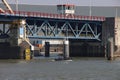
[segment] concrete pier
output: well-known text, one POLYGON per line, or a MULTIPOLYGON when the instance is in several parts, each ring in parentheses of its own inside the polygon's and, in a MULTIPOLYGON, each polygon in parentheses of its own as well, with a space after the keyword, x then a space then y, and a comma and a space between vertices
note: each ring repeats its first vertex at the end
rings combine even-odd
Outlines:
POLYGON ((113 38, 109 38, 108 40, 107 49, 107 59, 109 60, 113 60, 114 58, 114 45, 113 38))
POLYGON ((118 57, 120 56, 120 46, 119 48, 120 44, 120 18, 118 17, 114 17, 110 18, 106 18, 106 20, 103 25, 102 28, 102 44, 107 46, 106 49, 107 55, 106 55, 108 60, 113 60, 113 58, 118 57))
POLYGON ((64 46, 63 51, 63 55, 64 59, 69 59, 69 41, 68 40, 64 40, 63 43, 64 46))

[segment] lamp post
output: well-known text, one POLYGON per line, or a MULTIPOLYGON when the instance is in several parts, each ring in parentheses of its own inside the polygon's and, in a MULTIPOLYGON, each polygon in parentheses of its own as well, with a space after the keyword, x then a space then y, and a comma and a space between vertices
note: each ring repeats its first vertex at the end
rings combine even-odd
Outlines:
POLYGON ((116 6, 115 12, 115 16, 117 19, 118 14, 118 10, 116 6))
POLYGON ((16 4, 16 11, 18 11, 18 0, 15 0, 16 4))
POLYGON ((91 3, 92 4, 91 0, 89 0, 90 4, 89 3, 89 15, 90 17, 92 13, 91 8, 92 10, 92 6, 91 3))

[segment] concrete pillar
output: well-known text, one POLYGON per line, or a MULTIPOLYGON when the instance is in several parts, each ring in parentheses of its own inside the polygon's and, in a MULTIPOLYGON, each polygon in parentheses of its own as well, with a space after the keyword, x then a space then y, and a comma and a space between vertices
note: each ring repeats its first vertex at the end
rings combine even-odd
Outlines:
POLYGON ((17 46, 18 44, 18 25, 12 25, 8 28, 10 28, 10 34, 9 32, 10 37, 10 41, 9 39, 11 46, 17 46))
POLYGON ((69 57, 69 41, 68 40, 64 40, 63 45, 64 45, 63 54, 64 59, 68 59, 69 57))
POLYGON ((107 59, 109 60, 113 60, 114 56, 114 43, 113 38, 111 38, 108 40, 107 49, 107 59))

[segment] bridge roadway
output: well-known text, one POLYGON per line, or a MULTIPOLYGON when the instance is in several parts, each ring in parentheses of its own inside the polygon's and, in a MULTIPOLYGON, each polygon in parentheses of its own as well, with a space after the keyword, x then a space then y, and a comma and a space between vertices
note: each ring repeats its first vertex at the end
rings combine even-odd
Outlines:
MULTIPOLYGON (((89 16, 72 15, 56 14, 47 13, 33 12, 18 11, 14 11, 15 14, 10 14, 9 11, 4 12, 6 13, 0 13, 0 23, 3 24, 10 24, 8 23, 15 20, 19 20, 23 19, 26 20, 26 32, 28 37, 30 38, 34 38, 49 39, 66 39, 64 38, 73 39, 93 39, 100 41, 101 39, 102 24, 105 20, 105 17, 89 16)), ((9 33, 9 29, 6 31, 2 30, 5 28, 1 29, 1 33, 7 33, 5 34, 9 33)), ((4 25, 3 27, 5 27, 4 25)))

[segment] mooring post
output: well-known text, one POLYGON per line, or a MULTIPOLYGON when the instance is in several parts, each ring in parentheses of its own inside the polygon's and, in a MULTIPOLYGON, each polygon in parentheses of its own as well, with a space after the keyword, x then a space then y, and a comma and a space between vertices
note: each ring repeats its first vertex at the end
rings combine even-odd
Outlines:
POLYGON ((69 41, 68 40, 64 40, 63 43, 64 47, 63 51, 63 55, 64 59, 69 59, 69 41))

